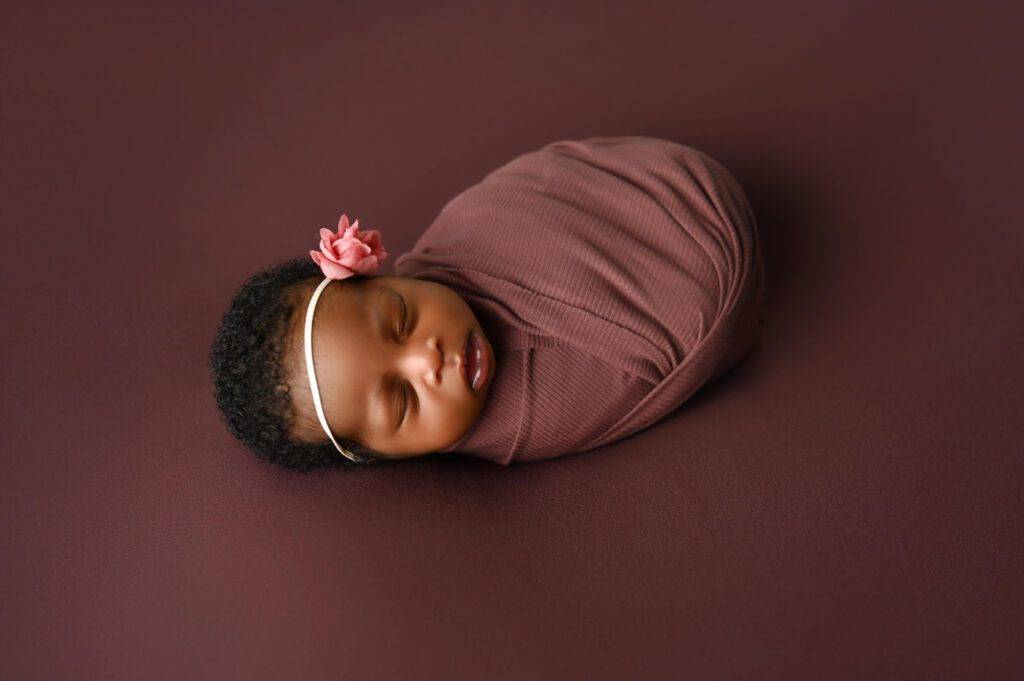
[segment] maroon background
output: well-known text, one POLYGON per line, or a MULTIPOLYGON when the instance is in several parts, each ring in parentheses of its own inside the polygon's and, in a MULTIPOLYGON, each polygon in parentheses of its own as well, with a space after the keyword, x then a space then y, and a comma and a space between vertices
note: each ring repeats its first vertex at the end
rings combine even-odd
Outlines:
POLYGON ((678 5, 578 1, 515 9, 469 3, 282 7, 197 3, 191 9, 103 10, 38 5, 4 12, 2 32, 3 340, 0 676, 4 679, 1018 678, 1024 671, 1022 516, 1022 121, 1021 3, 898 7, 890 3, 678 5), (356 474, 295 475, 257 462, 218 423, 205 364, 211 336, 234 288, 255 269, 313 248, 317 230, 345 212, 384 232, 391 253, 405 252, 448 199, 512 157, 558 139, 620 134, 648 134, 695 146, 723 162, 746 188, 762 230, 768 273, 765 331, 759 346, 733 373, 654 427, 591 453, 508 468, 470 459, 434 457, 356 474))

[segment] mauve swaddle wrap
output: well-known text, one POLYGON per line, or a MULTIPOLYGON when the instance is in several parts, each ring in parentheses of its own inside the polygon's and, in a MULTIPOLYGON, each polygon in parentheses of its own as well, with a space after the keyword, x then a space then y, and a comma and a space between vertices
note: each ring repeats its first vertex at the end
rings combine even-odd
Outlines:
POLYGON ((495 350, 497 367, 484 410, 466 435, 447 449, 507 464, 583 451, 620 439, 657 421, 747 353, 758 335, 764 274, 755 221, 740 186, 724 167, 698 150, 656 138, 629 136, 555 142, 512 160, 448 202, 412 250, 395 260, 395 274, 439 282, 456 290, 476 313, 495 350))

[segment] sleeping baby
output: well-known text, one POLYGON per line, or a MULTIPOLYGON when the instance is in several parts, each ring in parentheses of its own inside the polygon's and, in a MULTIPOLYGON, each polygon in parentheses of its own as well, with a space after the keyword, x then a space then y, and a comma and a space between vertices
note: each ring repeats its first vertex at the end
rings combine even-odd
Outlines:
POLYGON ((216 400, 229 431, 260 457, 298 471, 337 466, 359 467, 441 451, 476 456, 505 465, 585 451, 628 436, 663 418, 704 385, 725 373, 749 351, 759 335, 764 269, 755 220, 739 184, 723 166, 696 149, 651 137, 629 136, 557 141, 513 159, 447 203, 410 251, 396 258, 392 277, 374 274, 387 255, 378 230, 363 231, 343 214, 335 232, 321 228, 319 250, 255 274, 235 293, 214 340, 210 360, 216 400))

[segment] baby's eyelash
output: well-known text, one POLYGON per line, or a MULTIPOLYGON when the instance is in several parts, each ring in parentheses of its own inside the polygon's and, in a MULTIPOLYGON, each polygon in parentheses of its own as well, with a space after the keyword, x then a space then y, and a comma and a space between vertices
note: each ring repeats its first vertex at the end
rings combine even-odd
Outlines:
POLYGON ((397 421, 399 428, 404 423, 408 409, 408 403, 405 385, 404 382, 396 392, 397 399, 396 402, 398 406, 398 421, 397 421))
POLYGON ((408 310, 403 297, 400 297, 402 301, 402 310, 400 314, 397 332, 397 337, 400 339, 404 338, 408 333, 409 329, 407 328, 409 315, 408 314, 408 310))
POLYGON ((410 408, 410 395, 414 394, 410 384, 407 380, 403 385, 402 396, 403 394, 403 409, 402 407, 400 426, 404 423, 408 415, 410 408))

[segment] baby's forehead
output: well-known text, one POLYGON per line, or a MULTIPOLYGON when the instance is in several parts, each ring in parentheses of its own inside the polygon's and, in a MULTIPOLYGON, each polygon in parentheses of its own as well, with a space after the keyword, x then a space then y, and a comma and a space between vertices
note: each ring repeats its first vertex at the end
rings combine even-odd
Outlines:
MULTIPOLYGON (((295 284, 287 293, 287 299, 291 307, 288 326, 284 334, 281 356, 282 379, 290 395, 294 419, 293 436, 317 438, 321 432, 312 397, 305 357, 305 325, 309 300, 322 279, 312 279, 295 284)), ((366 323, 365 306, 375 289, 369 279, 349 282, 332 282, 323 291, 313 311, 314 365, 322 395, 329 379, 324 367, 318 367, 317 358, 322 363, 323 341, 352 333, 366 323)))
MULTIPOLYGON (((332 281, 322 292, 313 310, 313 333, 319 338, 317 331, 326 327, 330 328, 332 334, 342 333, 345 328, 357 328, 368 320, 367 308, 372 299, 372 295, 379 287, 375 286, 372 278, 353 281, 332 281)), ((299 354, 303 352, 304 331, 309 302, 316 288, 322 280, 313 279, 301 282, 288 291, 288 300, 291 306, 288 334, 298 346, 299 354)))

